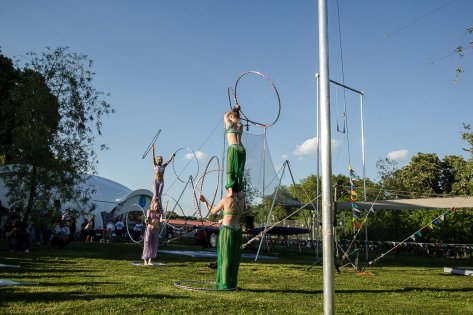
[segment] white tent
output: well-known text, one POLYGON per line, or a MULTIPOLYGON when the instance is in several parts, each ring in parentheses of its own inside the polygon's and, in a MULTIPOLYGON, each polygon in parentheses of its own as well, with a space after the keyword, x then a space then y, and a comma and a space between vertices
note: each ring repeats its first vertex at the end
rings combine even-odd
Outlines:
MULTIPOLYGON (((95 203, 95 209, 92 214, 96 216, 95 225, 96 229, 103 226, 108 222, 103 222, 108 218, 113 219, 117 216, 127 212, 131 205, 136 204, 145 209, 149 207, 152 196, 152 192, 146 189, 132 190, 114 181, 98 176, 90 176, 88 180, 81 187, 89 187, 96 191, 91 196, 90 204, 86 206, 90 209, 95 203)), ((0 178, 0 199, 3 207, 10 207, 6 196, 8 189, 0 178)), ((69 208, 74 208, 87 211, 89 209, 83 209, 84 206, 74 201, 70 201, 60 206, 62 210, 69 208)), ((80 225, 84 221, 85 217, 79 217, 77 224, 80 225)))

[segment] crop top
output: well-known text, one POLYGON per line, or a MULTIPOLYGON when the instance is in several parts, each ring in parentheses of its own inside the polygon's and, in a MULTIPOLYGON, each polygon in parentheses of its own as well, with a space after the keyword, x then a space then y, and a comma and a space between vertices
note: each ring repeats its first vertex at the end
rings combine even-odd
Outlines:
POLYGON ((225 124, 225 131, 227 134, 230 133, 239 134, 241 135, 243 131, 243 129, 240 125, 240 128, 239 128, 237 123, 236 123, 229 122, 225 124))

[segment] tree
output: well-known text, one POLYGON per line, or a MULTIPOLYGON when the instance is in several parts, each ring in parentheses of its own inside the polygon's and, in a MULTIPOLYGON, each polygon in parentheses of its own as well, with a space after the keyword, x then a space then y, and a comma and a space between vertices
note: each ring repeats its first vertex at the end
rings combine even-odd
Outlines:
POLYGON ((440 179, 440 184, 442 192, 446 194, 455 195, 469 195, 473 192, 472 177, 473 176, 472 169, 473 164, 471 162, 465 161, 463 157, 454 155, 446 156, 441 163, 442 169, 442 173, 440 179))
MULTIPOLYGON (((473 48, 473 41, 470 41, 465 48, 463 45, 463 44, 458 45, 454 51, 459 57, 461 62, 464 57, 466 49, 467 50, 473 48)), ((456 69, 456 80, 458 80, 460 76, 464 73, 464 70, 460 62, 456 69)), ((470 35, 473 34, 473 28, 468 28, 467 30, 466 28, 466 33, 470 35)))
POLYGON ((11 95, 11 91, 15 86, 16 82, 18 81, 19 71, 14 68, 12 60, 2 55, 0 50, 0 120, 2 124, 0 128, 0 165, 5 165, 10 158, 10 149, 13 144, 13 137, 12 133, 16 115, 14 114, 15 106, 12 106, 11 95))
MULTIPOLYGON (((7 185, 10 191, 10 202, 19 206, 24 202, 26 215, 35 209, 43 206, 47 194, 51 198, 66 201, 73 200, 80 204, 85 204, 89 199, 90 188, 82 186, 88 176, 96 173, 97 159, 95 149, 95 135, 102 135, 102 117, 114 112, 110 105, 104 100, 105 94, 95 89, 92 83, 95 74, 92 70, 93 62, 84 54, 70 52, 68 47, 60 47, 53 50, 49 48, 39 55, 35 53, 27 53, 30 61, 25 65, 24 74, 33 73, 40 74, 51 95, 57 102, 57 112, 59 119, 54 129, 50 127, 51 121, 32 119, 32 123, 25 126, 24 135, 34 135, 38 129, 49 135, 41 139, 48 141, 30 143, 30 149, 48 148, 45 152, 44 161, 39 165, 35 166, 34 157, 29 157, 25 160, 17 159, 21 164, 14 164, 5 175, 7 185), (37 198, 42 194, 45 198, 37 198)), ((45 111, 52 107, 43 105, 51 101, 46 99, 46 93, 42 91, 43 98, 28 94, 28 89, 15 89, 15 99, 22 103, 23 108, 27 109, 37 105, 39 110, 34 112, 44 118, 53 116, 45 111)), ((19 123, 15 121, 16 128, 20 128, 19 123)), ((100 149, 107 148, 101 144, 100 149)))
MULTIPOLYGON (((5 164, 11 164, 6 170, 3 177, 9 190, 8 196, 14 208, 23 209, 26 213, 30 213, 33 206, 33 200, 42 198, 35 198, 41 195, 39 191, 50 190, 49 174, 43 172, 52 166, 54 158, 51 145, 58 127, 59 119, 58 105, 57 98, 52 94, 41 74, 30 69, 22 71, 10 68, 15 75, 8 75, 2 76, 4 82, 10 82, 2 85, 10 89, 5 92, 1 107, 2 116, 5 120, 6 124, 0 128, 2 136, 0 141, 5 164)), ((3 65, 7 63, 8 58, 1 56, 3 65)))

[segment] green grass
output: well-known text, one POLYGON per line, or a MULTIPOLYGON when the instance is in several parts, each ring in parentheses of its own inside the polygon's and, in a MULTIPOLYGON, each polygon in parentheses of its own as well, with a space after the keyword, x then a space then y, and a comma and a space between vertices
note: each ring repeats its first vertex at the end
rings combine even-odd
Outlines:
MULTIPOLYGON (((215 272, 205 266, 212 260, 182 256, 159 254, 157 261, 167 263, 167 267, 139 267, 131 265, 131 261, 139 261, 142 248, 135 244, 74 243, 61 250, 52 250, 45 247, 34 247, 30 254, 7 252, 5 242, 0 242, 0 264, 21 264, 21 268, 0 268, 0 278, 23 282, 34 282, 38 284, 25 286, 0 286, 0 314, 323 314, 323 278, 321 265, 313 266, 314 254, 284 250, 279 252, 279 259, 254 261, 243 259, 239 273, 239 290, 235 292, 216 292, 186 291, 172 285, 179 280, 214 280, 215 272)), ((341 273, 334 276, 336 314, 473 314, 473 278, 468 276, 447 275, 443 273, 443 266, 469 267, 473 265, 472 260, 456 260, 431 257, 388 256, 368 268, 365 275, 355 274, 351 268, 343 268, 341 273)), ((165 249, 202 249, 178 244, 165 249)))

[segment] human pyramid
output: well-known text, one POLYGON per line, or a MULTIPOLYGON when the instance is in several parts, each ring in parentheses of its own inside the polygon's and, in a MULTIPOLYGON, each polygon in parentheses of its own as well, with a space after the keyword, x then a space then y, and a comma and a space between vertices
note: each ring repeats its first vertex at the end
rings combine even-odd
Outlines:
MULTIPOLYGON (((217 245, 217 270, 214 290, 236 290, 238 271, 240 263, 242 242, 242 229, 240 225, 240 220, 245 208, 244 176, 246 157, 246 151, 242 143, 243 125, 241 121, 241 116, 248 122, 258 126, 266 128, 275 124, 279 117, 281 106, 279 94, 272 80, 262 73, 255 71, 248 71, 241 74, 237 79, 234 90, 229 87, 230 110, 224 114, 223 120, 228 147, 226 154, 226 195, 213 207, 213 201, 209 203, 208 199, 200 193, 198 200, 206 206, 211 216, 216 216, 221 212, 222 218, 218 221, 220 227, 217 245), (245 75, 255 75, 266 80, 272 87, 277 97, 278 107, 276 119, 269 124, 253 121, 244 115, 237 99, 237 88, 240 81, 245 75)), ((162 156, 155 156, 154 144, 151 145, 154 172, 153 191, 153 196, 150 208, 146 214, 146 228, 144 238, 144 247, 142 257, 145 266, 153 265, 151 260, 156 257, 159 238, 159 223, 164 221, 162 217, 163 212, 162 201, 162 195, 164 187, 164 173, 166 168, 173 160, 176 154, 172 154, 165 164, 162 156)), ((159 130, 152 143, 159 137, 159 130)), ((143 157, 149 152, 149 146, 143 157)), ((199 215, 201 216, 199 207, 199 215)))
MULTIPOLYGON (((226 162, 226 196, 219 201, 216 206, 212 207, 203 195, 199 195, 199 200, 204 203, 212 216, 217 216, 221 211, 224 217, 219 221, 220 227, 217 249, 217 271, 215 289, 224 290, 237 289, 237 278, 241 255, 242 231, 240 224, 241 215, 245 207, 244 200, 244 185, 243 181, 246 157, 246 151, 241 141, 243 126, 240 120, 240 106, 237 104, 229 111, 224 114, 225 131, 228 143, 226 162)), ((142 257, 145 266, 153 266, 152 260, 156 257, 159 239, 159 223, 163 221, 162 195, 164 187, 164 176, 165 170, 175 157, 175 153, 163 164, 163 156, 155 156, 155 149, 153 144, 152 149, 152 156, 154 172, 153 195, 150 208, 146 214, 146 227, 144 237, 144 245, 142 257)))

